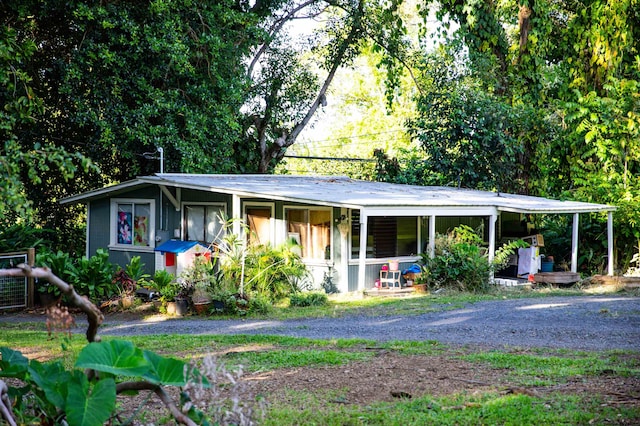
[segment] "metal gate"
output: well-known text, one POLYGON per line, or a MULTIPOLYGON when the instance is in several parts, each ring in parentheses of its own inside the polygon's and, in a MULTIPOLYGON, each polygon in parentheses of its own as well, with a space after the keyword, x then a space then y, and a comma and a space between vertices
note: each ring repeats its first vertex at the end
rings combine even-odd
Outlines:
MULTIPOLYGON (((27 306, 28 279, 25 277, 18 277, 0 276, 0 309, 23 308, 27 306)), ((0 269, 5 269, 12 268, 21 263, 28 263, 28 258, 27 254, 14 254, 12 255, 0 255, 0 269)))

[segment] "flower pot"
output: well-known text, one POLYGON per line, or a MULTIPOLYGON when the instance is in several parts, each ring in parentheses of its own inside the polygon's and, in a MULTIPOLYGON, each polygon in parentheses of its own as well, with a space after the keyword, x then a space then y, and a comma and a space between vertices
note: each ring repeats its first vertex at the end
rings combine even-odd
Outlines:
POLYGON ((225 309, 225 304, 223 301, 217 300, 215 300, 212 302, 215 312, 223 313, 225 309))
POLYGON ((188 311, 188 301, 185 299, 177 299, 171 302, 167 302, 166 307, 167 314, 171 315, 182 316, 186 315, 188 311))
POLYGON ((205 301, 207 302, 194 302, 194 308, 197 314, 200 315, 207 314, 209 311, 210 306, 211 308, 211 302, 205 301))
POLYGON ((123 309, 127 309, 131 308, 134 304, 134 302, 135 296, 122 296, 120 300, 120 304, 123 309))

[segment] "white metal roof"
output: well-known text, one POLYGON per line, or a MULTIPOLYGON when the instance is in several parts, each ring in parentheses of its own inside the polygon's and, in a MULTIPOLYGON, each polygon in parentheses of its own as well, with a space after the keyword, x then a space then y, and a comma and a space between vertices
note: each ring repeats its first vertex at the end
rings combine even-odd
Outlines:
POLYGON ((153 185, 201 190, 250 197, 266 198, 284 201, 351 208, 388 208, 392 209, 439 208, 470 209, 492 207, 502 211, 508 211, 524 213, 571 213, 604 212, 616 210, 616 206, 572 201, 561 201, 538 197, 445 187, 417 186, 357 180, 342 176, 255 175, 183 174, 156 174, 66 198, 61 203, 84 202, 140 186, 153 185))

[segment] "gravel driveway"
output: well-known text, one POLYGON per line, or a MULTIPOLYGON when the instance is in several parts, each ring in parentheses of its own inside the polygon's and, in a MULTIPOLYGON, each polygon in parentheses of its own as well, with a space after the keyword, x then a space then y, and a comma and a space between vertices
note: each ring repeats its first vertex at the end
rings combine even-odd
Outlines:
MULTIPOLYGON (((461 309, 445 310, 414 316, 349 316, 334 318, 278 320, 218 320, 193 317, 170 319, 158 316, 148 320, 120 320, 107 316, 99 334, 118 336, 153 334, 262 334, 325 339, 340 338, 359 338, 383 341, 395 340, 436 341, 447 344, 462 345, 469 344, 495 348, 511 347, 534 348, 560 348, 595 351, 618 349, 640 351, 640 297, 614 296, 587 296, 553 297, 475 302, 461 309)), ((34 317, 23 314, 0 315, 0 330, 3 322, 33 321, 34 317)), ((82 314, 78 319, 77 332, 83 332, 86 321, 82 314)), ((38 320, 44 320, 44 316, 38 316, 38 320)))
POLYGON ((436 341, 449 344, 470 344, 496 348, 508 347, 539 348, 560 348, 595 351, 618 349, 631 350, 640 350, 640 297, 614 296, 581 296, 577 297, 553 297, 480 302, 471 304, 464 308, 423 314, 416 316, 350 316, 335 318, 278 320, 234 320, 172 319, 154 322, 136 321, 120 322, 107 319, 101 330, 102 335, 123 336, 134 334, 170 334, 174 333, 199 335, 214 334, 263 334, 325 339, 338 338, 360 338, 382 341, 397 340, 436 341))

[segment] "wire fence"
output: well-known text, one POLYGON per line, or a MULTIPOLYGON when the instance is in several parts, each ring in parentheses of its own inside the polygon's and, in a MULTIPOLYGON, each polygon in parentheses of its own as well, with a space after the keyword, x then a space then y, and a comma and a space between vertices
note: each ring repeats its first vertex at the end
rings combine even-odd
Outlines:
MULTIPOLYGON (((6 309, 23 308, 27 307, 28 299, 28 279, 24 277, 20 277, 0 276, 0 309, 6 309)), ((0 254, 0 269, 7 269, 15 267, 19 264, 28 262, 28 257, 26 253, 23 254, 0 254)))

